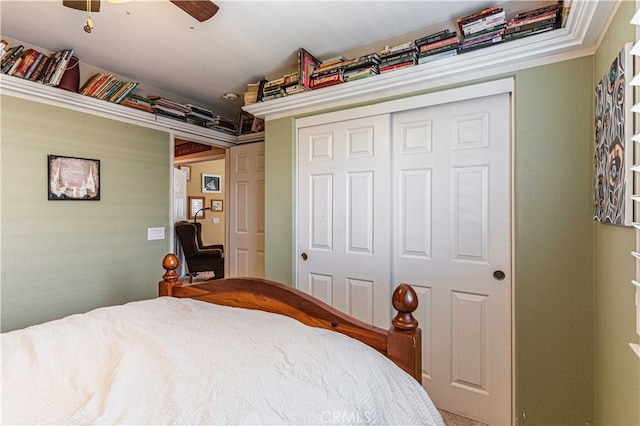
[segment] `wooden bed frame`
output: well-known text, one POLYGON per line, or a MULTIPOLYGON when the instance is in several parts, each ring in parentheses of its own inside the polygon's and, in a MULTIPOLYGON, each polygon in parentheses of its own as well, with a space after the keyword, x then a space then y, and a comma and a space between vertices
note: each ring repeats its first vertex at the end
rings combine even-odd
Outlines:
POLYGON ((299 290, 275 282, 257 278, 229 278, 209 281, 193 285, 180 279, 176 270, 179 265, 179 259, 173 254, 167 254, 163 261, 163 266, 166 271, 159 283, 159 296, 187 297, 220 305, 260 310, 283 315, 293 318, 307 325, 340 332, 367 344, 385 355, 421 383, 421 330, 412 314, 418 306, 417 296, 413 288, 405 284, 398 286, 393 294, 392 303, 397 312, 392 321, 392 327, 388 330, 372 326, 341 312, 319 300, 299 290))

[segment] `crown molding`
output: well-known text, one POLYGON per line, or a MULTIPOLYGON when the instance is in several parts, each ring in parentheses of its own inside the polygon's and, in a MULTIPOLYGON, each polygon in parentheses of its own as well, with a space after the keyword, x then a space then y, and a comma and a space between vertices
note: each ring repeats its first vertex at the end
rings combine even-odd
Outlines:
POLYGON ((239 137, 215 130, 175 120, 107 101, 101 100, 62 89, 6 75, 0 73, 0 95, 7 95, 59 107, 142 126, 179 134, 184 138, 190 138, 197 141, 223 147, 237 146, 239 137))
POLYGON ((422 64, 359 80, 246 106, 242 108, 252 115, 269 120, 290 116, 314 113, 324 110, 377 101, 401 96, 451 84, 457 84, 477 79, 495 76, 537 66, 593 54, 600 35, 610 20, 610 16, 617 8, 619 1, 597 0, 574 0, 571 5, 571 10, 565 27, 540 34, 496 45, 426 64, 422 64))

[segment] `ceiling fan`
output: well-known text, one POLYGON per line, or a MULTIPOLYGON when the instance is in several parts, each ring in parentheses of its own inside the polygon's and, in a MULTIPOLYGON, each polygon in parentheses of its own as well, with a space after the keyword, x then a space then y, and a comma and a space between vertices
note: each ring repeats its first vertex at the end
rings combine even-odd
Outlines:
MULTIPOLYGON (((210 0, 169 0, 174 4, 180 8, 198 21, 203 22, 209 19, 215 15, 220 8, 210 0)), ((100 0, 63 0, 63 5, 71 8, 88 12, 99 12, 100 8, 100 0)), ((123 2, 123 0, 109 0, 110 2, 117 3, 123 2)))

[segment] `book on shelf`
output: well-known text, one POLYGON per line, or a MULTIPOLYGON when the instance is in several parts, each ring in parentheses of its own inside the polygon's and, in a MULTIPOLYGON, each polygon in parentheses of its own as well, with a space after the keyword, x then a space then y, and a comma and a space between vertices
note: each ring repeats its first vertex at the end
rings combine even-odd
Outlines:
POLYGON ((147 97, 152 103, 154 105, 158 105, 178 111, 184 113, 186 113, 190 111, 189 107, 185 104, 182 104, 171 100, 161 96, 155 95, 151 95, 147 97))
POLYGON ((79 91, 80 94, 86 95, 92 90, 94 86, 105 74, 101 73, 96 73, 88 79, 85 82, 81 87, 79 91))
POLYGON ((271 100, 279 98, 284 97, 286 96, 286 92, 278 92, 276 93, 264 95, 262 100, 265 101, 271 100))
POLYGON ((263 79, 259 81, 259 87, 257 97, 257 102, 261 102, 264 94, 264 86, 268 81, 267 79, 263 79))
POLYGON ((95 91, 92 96, 99 99, 103 99, 107 92, 113 88, 111 87, 113 87, 119 83, 119 81, 114 77, 116 76, 111 76, 111 78, 104 84, 95 91))
POLYGON ((414 42, 409 42, 409 44, 403 44, 404 47, 400 49, 389 51, 391 50, 387 50, 387 53, 381 53, 385 51, 380 52, 381 64, 388 58, 393 57, 404 54, 408 54, 417 52, 417 49, 413 43, 414 42))
POLYGON ((342 83, 344 82, 343 73, 342 71, 338 71, 331 74, 319 76, 311 79, 309 84, 311 89, 316 89, 342 83))
POLYGON ((407 61, 395 64, 382 67, 382 65, 379 70, 380 74, 385 73, 391 71, 408 67, 416 65, 416 61, 414 60, 410 60, 412 61, 407 61))
POLYGON ((381 50, 380 54, 381 58, 383 56, 392 54, 405 51, 410 49, 415 48, 414 42, 413 41, 409 41, 392 47, 386 47, 382 50, 381 50))
POLYGON ((45 69, 47 67, 50 60, 50 56, 44 55, 41 60, 38 64, 36 68, 33 72, 29 78, 29 80, 34 81, 38 81, 45 69))
MULTIPOLYGON (((298 53, 298 66, 299 82, 298 84, 307 89, 310 89, 310 77, 313 71, 321 62, 303 48, 299 48, 298 53)), ((260 93, 258 96, 258 101, 260 101, 260 93)))
POLYGON ((381 59, 378 53, 374 52, 369 54, 358 57, 353 59, 347 60, 343 62, 343 72, 374 66, 380 65, 381 59))
POLYGON ((487 31, 496 26, 503 25, 506 21, 506 16, 504 11, 499 14, 491 15, 490 17, 474 22, 462 26, 462 33, 465 37, 475 33, 487 31))
POLYGON ((415 64, 417 62, 418 56, 417 54, 406 57, 399 57, 395 59, 383 62, 379 65, 379 69, 381 73, 383 69, 389 69, 389 67, 393 66, 398 64, 411 63, 415 64))
POLYGON ((257 102, 258 94, 258 92, 260 85, 259 81, 258 83, 251 83, 247 84, 247 89, 244 93, 244 105, 248 105, 253 104, 257 102))
POLYGON ((195 115, 207 120, 215 118, 214 112, 210 110, 203 107, 191 104, 187 104, 187 106, 190 110, 190 114, 195 115))
POLYGON ((283 90, 285 90, 285 94, 286 96, 293 95, 299 93, 305 92, 309 90, 301 85, 291 85, 293 86, 288 86, 283 90))
POLYGON ((452 37, 457 37, 457 33, 448 28, 438 32, 419 38, 414 41, 414 45, 418 48, 422 47, 421 46, 437 42, 452 37))
POLYGON ((11 75, 13 75, 20 78, 24 78, 27 73, 30 69, 33 64, 39 53, 39 52, 34 49, 28 49, 23 52, 21 60, 19 65, 16 69, 11 75))
POLYGON ((98 99, 105 100, 110 102, 114 102, 120 94, 122 94, 130 85, 132 83, 124 80, 116 80, 114 84, 113 84, 106 90, 104 92, 98 99))
POLYGON ((22 57, 18 57, 10 62, 7 66, 7 68, 10 64, 10 68, 7 70, 6 74, 9 75, 14 75, 17 69, 20 65, 22 63, 23 59, 22 57))
POLYGON ((421 55, 418 59, 418 64, 422 64, 427 63, 448 57, 456 56, 458 53, 458 48, 452 48, 452 49, 444 51, 438 53, 434 53, 426 55, 421 55))
POLYGON ((38 52, 38 53, 32 64, 22 78, 26 79, 30 79, 31 77, 35 72, 45 56, 42 52, 38 52))
POLYGON ((111 74, 102 74, 100 79, 96 83, 91 86, 86 94, 89 96, 96 97, 99 91, 115 79, 115 75, 111 74))
POLYGON ((225 132, 230 134, 237 135, 238 130, 238 126, 237 122, 218 116, 215 116, 213 120, 206 125, 206 127, 214 129, 225 132))
POLYGON ((0 60, 2 59, 7 52, 7 49, 8 43, 6 40, 2 39, 1 41, 0 39, 0 60))
POLYGON ((112 102, 120 104, 126 97, 130 95, 133 90, 135 90, 140 83, 138 82, 127 82, 125 87, 124 88, 121 92, 116 94, 113 99, 112 102))
POLYGON ((484 19, 489 16, 499 13, 503 12, 502 8, 497 6, 493 6, 482 10, 478 12, 476 12, 457 18, 456 22, 462 34, 462 26, 484 19))
POLYGON ((379 69, 377 65, 373 65, 368 67, 351 70, 344 72, 344 78, 345 82, 358 80, 364 78, 379 74, 379 69))
POLYGON ((535 20, 531 22, 525 22, 518 24, 508 25, 505 29, 505 34, 515 33, 550 24, 555 24, 557 20, 555 16, 540 20, 535 20))
POLYGON ((6 62, 1 71, 2 73, 10 75, 12 70, 14 70, 14 66, 15 67, 19 66, 19 62, 23 59, 19 56, 17 57, 11 58, 10 60, 6 62))
POLYGON ((98 96, 99 99, 104 100, 111 102, 115 101, 116 97, 126 89, 130 83, 130 82, 122 80, 116 80, 111 84, 110 84, 108 88, 102 92, 102 94, 98 96))
POLYGON ((336 56, 320 62, 314 69, 314 73, 319 73, 323 72, 337 68, 341 66, 344 60, 344 56, 336 56))
POLYGON ((455 44, 459 44, 459 39, 455 32, 452 36, 435 42, 422 45, 418 48, 419 52, 423 52, 431 50, 442 47, 449 46, 455 44))
POLYGON ((514 40, 545 32, 552 30, 556 28, 555 23, 551 23, 536 27, 504 35, 504 40, 507 41, 514 40))
POLYGON ((137 95, 133 94, 129 94, 122 100, 121 104, 129 107, 152 113, 153 112, 152 105, 150 100, 144 97, 137 95))
POLYGON ((0 63, 1 68, 1 72, 6 73, 20 56, 24 49, 24 45, 18 45, 9 49, 2 59, 0 63), (10 61, 12 63, 9 65, 10 61))
POLYGON ((114 103, 120 103, 136 88, 139 83, 118 79, 114 74, 96 73, 87 79, 84 84, 80 87, 79 93, 88 96, 114 103))
POLYGON ((489 39, 472 43, 466 43, 461 44, 458 48, 458 54, 473 51, 479 49, 496 45, 504 41, 504 39, 501 35, 500 37, 491 38, 489 39))
POLYGON ((430 56, 446 52, 453 50, 457 50, 460 45, 461 44, 456 42, 456 43, 450 45, 444 46, 438 48, 427 50, 420 52, 418 56, 418 60, 423 57, 430 56))
POLYGON ((537 16, 551 12, 557 14, 560 10, 562 8, 562 4, 559 2, 554 4, 532 9, 522 12, 516 13, 512 20, 519 20, 533 17, 537 16))
POLYGON ((50 69, 44 79, 43 84, 52 86, 56 86, 59 84, 63 74, 70 60, 73 55, 74 51, 73 49, 64 49, 55 53, 51 56, 55 58, 50 69))
POLYGON ((456 22, 462 38, 458 49, 458 53, 467 52, 474 49, 491 45, 501 41, 506 24, 506 13, 502 8, 497 6, 485 9, 479 12, 462 17, 457 19, 456 22))

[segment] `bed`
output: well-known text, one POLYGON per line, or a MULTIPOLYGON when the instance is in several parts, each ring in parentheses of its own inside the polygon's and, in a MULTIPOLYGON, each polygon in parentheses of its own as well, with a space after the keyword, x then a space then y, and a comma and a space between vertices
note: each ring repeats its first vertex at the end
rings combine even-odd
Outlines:
POLYGON ((414 424, 445 425, 420 383, 420 331, 412 314, 418 305, 415 293, 409 286, 399 286, 393 296, 393 303, 398 312, 389 331, 375 328, 350 317, 295 289, 266 280, 247 278, 231 278, 189 285, 177 278, 178 259, 170 254, 164 258, 165 275, 159 285, 159 298, 105 308, 2 334, 2 423, 7 424, 414 424))

